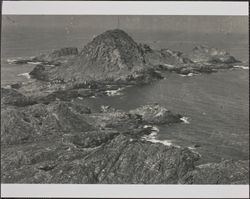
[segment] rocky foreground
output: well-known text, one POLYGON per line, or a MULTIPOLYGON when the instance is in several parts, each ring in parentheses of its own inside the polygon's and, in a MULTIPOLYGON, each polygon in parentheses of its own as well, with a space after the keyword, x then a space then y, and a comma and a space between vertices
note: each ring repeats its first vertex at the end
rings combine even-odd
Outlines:
POLYGON ((157 132, 156 126, 162 124, 172 124, 182 122, 181 115, 176 114, 157 104, 148 105, 126 112, 108 107, 103 107, 100 112, 93 112, 87 107, 76 102, 56 101, 47 104, 37 103, 14 90, 2 88, 1 103, 2 107, 1 116, 1 172, 2 183, 128 183, 167 184, 244 184, 248 183, 248 161, 224 161, 220 163, 212 163, 198 166, 196 162, 201 158, 199 154, 186 148, 166 144, 149 139, 157 132))
POLYGON ((198 160, 202 157, 194 151, 187 148, 183 148, 155 139, 158 132, 157 125, 165 124, 172 125, 177 125, 182 122, 182 116, 171 111, 157 104, 149 104, 127 112, 116 110, 111 107, 102 107, 101 111, 95 112, 75 99, 109 95, 129 85, 149 83, 154 80, 161 79, 161 71, 176 72, 182 74, 215 72, 219 69, 230 68, 239 61, 225 52, 200 46, 187 55, 167 49, 155 50, 144 44, 137 44, 126 32, 119 30, 114 30, 103 33, 95 38, 80 51, 76 48, 65 48, 54 51, 48 54, 26 59, 16 60, 14 64, 36 63, 36 67, 28 74, 33 78, 30 82, 19 85, 12 85, 8 88, 1 88, 1 175, 2 183, 104 183, 121 184, 125 183, 170 184, 249 184, 249 161, 236 161, 226 160, 222 162, 199 165, 198 160))

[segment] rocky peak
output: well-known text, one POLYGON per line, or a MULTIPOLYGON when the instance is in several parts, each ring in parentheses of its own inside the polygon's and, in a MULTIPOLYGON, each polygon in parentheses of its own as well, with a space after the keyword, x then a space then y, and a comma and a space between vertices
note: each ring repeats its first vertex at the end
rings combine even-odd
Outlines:
POLYGON ((77 58, 73 63, 65 67, 59 68, 59 74, 66 82, 71 80, 75 81, 88 80, 113 80, 121 76, 125 76, 130 74, 136 71, 142 70, 145 64, 142 50, 139 46, 128 34, 121 30, 117 29, 107 31, 101 34, 96 37, 84 47, 77 58))
POLYGON ((116 28, 115 30, 110 30, 105 32, 94 38, 91 42, 87 44, 81 52, 81 58, 94 62, 103 64, 102 61, 107 62, 112 65, 118 69, 126 68, 131 69, 135 63, 141 64, 143 60, 143 57, 140 49, 136 42, 125 32, 116 28))

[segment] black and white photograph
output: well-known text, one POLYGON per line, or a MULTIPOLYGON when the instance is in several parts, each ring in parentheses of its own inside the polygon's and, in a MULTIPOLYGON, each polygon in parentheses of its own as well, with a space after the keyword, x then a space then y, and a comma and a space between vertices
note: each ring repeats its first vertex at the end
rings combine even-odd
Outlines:
POLYGON ((2 18, 1 47, 1 183, 8 184, 116 184, 213 185, 217 184, 242 185, 249 185, 249 48, 248 16, 169 15, 13 15, 4 14, 2 18))

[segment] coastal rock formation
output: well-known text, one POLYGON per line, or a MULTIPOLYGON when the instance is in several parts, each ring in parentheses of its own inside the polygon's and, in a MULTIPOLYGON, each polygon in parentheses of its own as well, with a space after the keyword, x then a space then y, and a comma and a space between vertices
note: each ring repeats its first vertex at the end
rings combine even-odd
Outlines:
POLYGON ((42 54, 34 57, 26 58, 20 58, 12 60, 7 61, 12 64, 30 64, 28 63, 35 64, 52 65, 60 65, 74 58, 78 55, 78 49, 75 47, 67 47, 59 49, 55 50, 50 51, 52 52, 42 54))
POLYGON ((47 76, 49 70, 51 70, 51 66, 48 66, 50 67, 40 64, 38 64, 29 74, 31 78, 34 78, 38 80, 45 81, 49 81, 48 76, 48 74, 47 76))
POLYGON ((57 50, 53 50, 51 53, 45 54, 40 55, 31 59, 30 62, 37 63, 38 63, 36 67, 28 74, 33 78, 44 81, 50 81, 49 76, 48 74, 52 72, 56 68, 73 60, 77 57, 78 53, 78 49, 74 47, 69 47, 65 48, 62 48, 57 50))
POLYGON ((34 58, 33 57, 33 61, 47 62, 56 61, 54 60, 59 59, 63 57, 66 58, 68 57, 69 58, 72 56, 73 57, 78 55, 78 49, 75 47, 64 47, 66 48, 62 48, 57 50, 53 50, 51 53, 45 54, 40 55, 34 58))
POLYGON ((170 111, 163 107, 157 104, 153 104, 155 105, 150 105, 142 106, 134 110, 131 110, 129 113, 133 115, 139 116, 143 122, 145 122, 148 124, 162 124, 166 123, 168 124, 173 123, 177 123, 182 121, 180 119, 182 116, 178 114, 174 114, 170 111))
POLYGON ((180 52, 167 49, 155 50, 146 45, 139 45, 126 33, 121 30, 110 30, 96 37, 79 52, 76 48, 64 48, 27 60, 19 60, 20 64, 32 61, 38 63, 30 73, 32 79, 27 83, 13 86, 12 89, 1 88, 1 178, 3 183, 94 183, 117 184, 129 183, 154 184, 224 184, 228 183, 243 184, 249 183, 247 161, 226 161, 201 165, 196 165, 201 156, 193 150, 173 145, 156 139, 159 130, 156 125, 177 123, 181 122, 182 116, 174 113, 158 104, 145 105, 129 111, 118 110, 108 106, 102 106, 100 111, 92 111, 89 107, 85 106, 83 98, 110 95, 124 88, 129 84, 148 83, 155 79, 161 79, 161 71, 169 71, 187 75, 191 73, 209 73, 221 68, 228 68, 238 61, 227 53, 200 47, 194 50, 193 54, 187 56, 180 52))
POLYGON ((31 106, 23 107, 16 109, 11 108, 1 111, 1 143, 4 145, 22 144, 29 143, 33 142, 37 140, 42 141, 49 140, 56 137, 61 137, 63 132, 67 133, 72 132, 86 131, 94 128, 84 120, 84 114, 89 114, 90 110, 86 107, 82 106, 81 107, 76 104, 72 104, 64 102, 56 103, 47 106, 42 104, 38 104, 31 106))
POLYGON ((249 184, 249 160, 245 160, 233 161, 226 160, 219 163, 210 163, 202 165, 197 166, 195 170, 189 172, 183 177, 182 182, 186 183, 187 184, 249 184))
POLYGON ((151 47, 146 44, 140 44, 140 46, 143 52, 145 59, 145 60, 149 65, 156 66, 170 67, 179 67, 183 65, 193 63, 190 59, 187 58, 182 52, 178 51, 173 51, 169 49, 159 49, 161 50, 152 49, 151 47))
POLYGON ((195 161, 198 160, 199 156, 187 149, 182 149, 170 146, 166 146, 161 144, 155 144, 141 139, 143 135, 151 134, 150 128, 146 129, 142 127, 140 118, 136 119, 128 113, 110 108, 104 110, 100 113, 91 113, 89 109, 81 105, 69 102, 56 102, 48 105, 39 104, 23 107, 16 109, 9 108, 1 112, 1 128, 2 160, 3 164, 1 166, 2 182, 9 183, 13 182, 18 183, 173 183, 177 183, 178 179, 189 171, 193 170, 195 161))
POLYGON ((52 66, 44 63, 36 66, 33 71, 30 72, 31 77, 45 81, 65 83, 73 85, 87 83, 93 81, 99 82, 101 81, 123 83, 146 83, 150 82, 154 79, 162 78, 161 75, 146 63, 144 54, 142 49, 128 34, 121 30, 117 29, 113 30, 107 31, 97 36, 82 49, 80 53, 76 54, 73 58, 69 59, 64 63, 56 64, 58 61, 54 55, 59 53, 53 53, 46 56, 36 57, 35 60, 48 60, 48 62, 53 63, 52 66))
POLYGON ((230 163, 226 162, 194 166, 201 156, 186 148, 181 148, 173 146, 167 146, 161 143, 156 143, 143 139, 145 135, 152 134, 152 127, 145 128, 145 123, 153 124, 178 122, 176 116, 159 105, 148 105, 126 112, 108 107, 103 107, 101 112, 92 113, 88 108, 75 102, 53 102, 48 105, 40 104, 16 108, 10 107, 1 111, 1 161, 1 178, 3 183, 94 183, 117 184, 129 183, 144 184, 174 184, 181 183, 186 184, 215 183, 247 183, 246 175, 248 171, 245 162, 230 163), (174 121, 168 118, 176 118, 174 121))
POLYGON ((189 170, 192 170, 193 164, 197 157, 188 150, 182 150, 170 147, 129 139, 125 135, 120 135, 107 144, 93 151, 91 155, 81 160, 74 161, 66 165, 61 165, 53 171, 55 174, 53 175, 52 182, 90 183, 118 184, 131 183, 158 183, 173 184, 177 182, 176 180, 189 170), (83 174, 81 178, 70 174, 74 173, 74 171, 80 171, 81 174, 83 174), (190 161, 185 161, 185 156, 189 156, 190 161), (60 176, 58 172, 61 170, 65 171, 60 176), (68 170, 69 166, 73 170, 68 170))
POLYGON ((194 166, 201 156, 186 148, 181 148, 174 146, 167 146, 161 143, 146 141, 145 136, 153 132, 152 126, 144 124, 169 124, 180 121, 180 116, 172 113, 163 107, 156 104, 143 106, 128 112, 114 109, 110 107, 102 107, 102 112, 93 112, 86 106, 73 102, 54 101, 46 105, 41 103, 15 108, 9 107, 1 111, 1 161, 1 175, 3 183, 108 183, 112 184, 135 183, 165 184, 190 183, 227 183, 246 183, 245 175, 248 171, 244 164, 238 164, 234 167, 225 163, 214 163, 206 165, 194 166), (215 180, 220 172, 219 181, 215 180), (242 173, 237 178, 237 172, 242 173), (207 178, 208 173, 213 176, 207 178), (226 171, 221 174, 221 170, 226 171), (233 178, 229 177, 233 174, 233 178))
POLYGON ((7 148, 3 150, 3 154, 4 164, 2 164, 2 182, 9 183, 65 183, 90 184, 94 183, 115 184, 133 183, 140 184, 150 183, 151 184, 176 184, 183 175, 194 168, 194 163, 199 156, 186 149, 180 149, 138 140, 134 140, 123 135, 118 135, 111 139, 106 138, 102 146, 91 148, 82 148, 89 145, 76 144, 78 146, 60 142, 39 143, 26 145, 22 147, 16 146, 13 148, 7 148))
POLYGON ((237 60, 232 56, 228 53, 222 50, 200 46, 195 47, 191 52, 187 54, 177 51, 173 51, 169 49, 153 50, 148 45, 144 44, 145 45, 141 45, 145 59, 148 64, 153 66, 156 71, 166 71, 175 72, 184 75, 202 73, 210 73, 215 72, 219 69, 225 69, 232 68, 234 64, 241 62, 237 60))
POLYGON ((22 83, 20 82, 12 84, 9 86, 14 89, 18 89, 22 87, 22 83))
POLYGON ((96 37, 82 49, 78 56, 73 60, 53 70, 48 71, 47 76, 49 80, 60 80, 64 82, 71 82, 82 83, 88 81, 98 81, 103 80, 112 81, 116 81, 117 78, 126 80, 127 77, 133 75, 137 72, 143 72, 146 70, 145 65, 145 61, 142 53, 140 48, 137 44, 128 34, 121 30, 111 30, 103 33, 96 37))
POLYGON ((1 88, 1 106, 4 105, 22 106, 30 105, 35 104, 35 102, 32 98, 28 97, 27 97, 21 93, 15 90, 16 89, 1 88))
POLYGON ((40 80, 58 84, 77 85, 92 82, 100 82, 126 84, 148 83, 153 80, 162 78, 160 72, 165 71, 174 72, 185 75, 192 73, 210 73, 215 72, 219 69, 225 69, 232 68, 234 64, 240 62, 225 51, 214 48, 210 48, 203 46, 196 46, 190 53, 186 54, 179 51, 173 51, 169 49, 153 49, 146 44, 138 44, 123 30, 116 29, 114 30, 109 30, 97 36, 91 41, 80 51, 76 48, 70 47, 52 51, 51 53, 40 55, 31 59, 17 60, 21 63, 32 62, 38 64, 30 73, 30 77, 40 80))
POLYGON ((194 62, 197 63, 205 63, 220 64, 225 63, 223 64, 228 64, 239 63, 239 61, 237 60, 227 52, 223 50, 221 50, 214 48, 209 48, 205 46, 200 45, 193 48, 193 50, 188 54, 188 58, 194 62))

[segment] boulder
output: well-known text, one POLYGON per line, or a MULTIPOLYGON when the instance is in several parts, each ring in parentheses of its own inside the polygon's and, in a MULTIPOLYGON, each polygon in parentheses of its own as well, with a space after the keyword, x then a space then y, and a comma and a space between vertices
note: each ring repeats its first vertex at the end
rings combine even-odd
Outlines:
POLYGON ((20 81, 19 83, 15 83, 10 85, 10 87, 14 89, 18 89, 22 87, 22 83, 20 81))
POLYGON ((38 80, 47 81, 49 80, 46 69, 46 66, 42 65, 43 64, 38 64, 38 65, 34 67, 34 69, 28 74, 32 77, 30 78, 34 78, 38 80))

